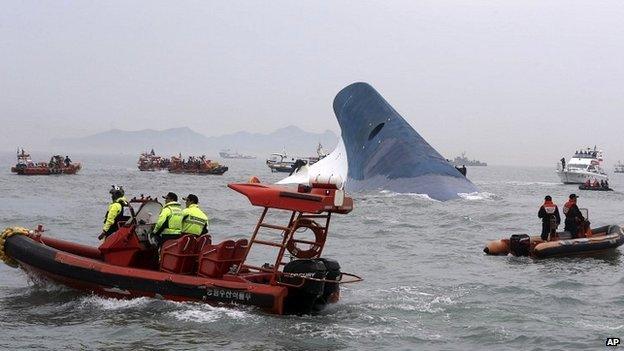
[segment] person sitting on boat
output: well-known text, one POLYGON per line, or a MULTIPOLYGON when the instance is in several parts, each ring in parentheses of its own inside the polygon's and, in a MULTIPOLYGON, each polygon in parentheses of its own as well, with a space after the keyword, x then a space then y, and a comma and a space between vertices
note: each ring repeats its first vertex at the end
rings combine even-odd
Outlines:
POLYGON ((564 230, 571 233, 572 238, 576 238, 579 230, 579 226, 586 221, 577 205, 577 198, 578 198, 576 194, 570 194, 568 202, 564 206, 563 210, 565 217, 565 225, 564 230))
POLYGON ((182 212, 183 216, 182 223, 182 234, 202 235, 208 233, 208 218, 206 214, 202 211, 198 205, 198 198, 195 194, 190 194, 186 197, 182 199, 186 201, 186 208, 182 212))
POLYGON ((124 192, 122 187, 113 186, 110 192, 112 201, 109 205, 106 213, 104 217, 104 224, 102 229, 102 233, 99 235, 98 239, 103 239, 107 237, 115 232, 119 229, 119 223, 128 219, 125 217, 123 211, 125 207, 128 207, 128 202, 124 196, 124 192))
POLYGON ((544 204, 540 208, 538 212, 538 218, 542 218, 542 228, 541 237, 543 241, 549 240, 549 236, 552 240, 556 235, 556 230, 561 221, 558 207, 552 202, 552 196, 547 195, 544 200, 544 204))
POLYGON ((72 162, 70 158, 66 155, 65 159, 64 160, 65 166, 68 167, 70 166, 71 162, 72 162))
POLYGON ((585 182, 584 184, 586 188, 587 186, 587 188, 591 187, 591 180, 588 178, 585 182))
POLYGON ((604 180, 604 189, 609 189, 609 185, 608 180, 604 180))
POLYGON ((592 187, 599 188, 600 186, 600 184, 597 179, 594 179, 592 186, 592 187))
POLYGON ((176 194, 170 191, 166 196, 162 196, 165 200, 165 204, 162 209, 152 233, 154 240, 158 246, 162 246, 163 243, 168 240, 177 239, 181 236, 182 222, 183 215, 182 212, 181 205, 177 202, 178 198, 176 194))

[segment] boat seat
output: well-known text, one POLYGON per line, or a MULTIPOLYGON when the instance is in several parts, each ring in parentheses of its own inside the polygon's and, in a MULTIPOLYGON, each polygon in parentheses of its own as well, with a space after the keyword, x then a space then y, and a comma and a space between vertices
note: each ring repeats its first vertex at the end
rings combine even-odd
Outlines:
POLYGON ((241 239, 235 242, 235 249, 233 254, 232 257, 232 261, 231 266, 227 268, 229 269, 233 265, 240 265, 245 257, 247 250, 249 246, 249 243, 247 239, 241 239))
POLYGON ((195 250, 197 254, 200 254, 205 246, 207 245, 211 245, 211 235, 207 234, 206 234, 199 236, 196 241, 196 250, 195 250))
POLYGON ((196 247, 197 243, 194 235, 184 235, 178 239, 165 241, 161 249, 160 270, 166 272, 181 274, 193 274, 195 270, 195 265, 198 255, 196 251, 196 247))
POLYGON ((231 265, 232 257, 235 251, 236 243, 232 240, 228 240, 216 245, 205 245, 199 254, 197 274, 200 276, 216 278, 221 278, 227 271, 231 265))
POLYGON ((248 246, 248 239, 241 239, 236 241, 233 253, 231 259, 224 263, 224 267, 222 269, 223 274, 227 274, 231 270, 233 266, 237 266, 240 265, 245 257, 248 246))

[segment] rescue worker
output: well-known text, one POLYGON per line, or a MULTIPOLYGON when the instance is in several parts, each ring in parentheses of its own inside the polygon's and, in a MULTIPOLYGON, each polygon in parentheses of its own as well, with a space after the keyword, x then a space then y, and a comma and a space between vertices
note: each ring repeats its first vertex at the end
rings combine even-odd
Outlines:
POLYGON ((573 238, 577 238, 579 227, 586 221, 577 205, 577 198, 578 198, 576 194, 570 194, 568 202, 565 203, 563 210, 565 217, 565 225, 564 230, 570 232, 573 238))
POLYGON ((158 246, 162 246, 165 241, 179 238, 181 236, 182 222, 182 212, 181 205, 177 202, 178 198, 176 194, 170 191, 166 196, 162 196, 165 200, 165 204, 161 210, 157 221, 153 230, 152 235, 158 246))
POLYGON ((128 219, 125 217, 123 212, 124 208, 128 206, 128 202, 124 196, 124 192, 122 187, 113 186, 110 192, 112 200, 104 217, 104 224, 102 229, 102 233, 98 237, 100 240, 105 238, 117 231, 119 228, 119 223, 128 219))
POLYGON ((558 208, 552 201, 551 196, 547 195, 544 200, 544 204, 540 208, 538 212, 538 218, 542 218, 542 227, 541 238, 545 241, 550 240, 555 238, 556 234, 556 230, 561 221, 561 220, 558 208))
POLYGON ((186 208, 181 212, 183 213, 182 228, 181 232, 184 234, 200 235, 208 233, 208 218, 206 214, 202 211, 198 205, 198 198, 195 194, 190 194, 185 198, 182 199, 186 201, 186 208))
POLYGON ((70 166, 71 162, 72 162, 70 158, 66 155, 65 159, 64 160, 65 166, 68 167, 70 166))

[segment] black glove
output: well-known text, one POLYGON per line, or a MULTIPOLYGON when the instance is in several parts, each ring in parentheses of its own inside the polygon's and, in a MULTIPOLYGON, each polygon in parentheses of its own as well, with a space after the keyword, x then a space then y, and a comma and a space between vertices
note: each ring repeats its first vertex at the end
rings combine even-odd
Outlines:
POLYGON ((106 232, 103 231, 98 237, 99 240, 106 238, 106 232))

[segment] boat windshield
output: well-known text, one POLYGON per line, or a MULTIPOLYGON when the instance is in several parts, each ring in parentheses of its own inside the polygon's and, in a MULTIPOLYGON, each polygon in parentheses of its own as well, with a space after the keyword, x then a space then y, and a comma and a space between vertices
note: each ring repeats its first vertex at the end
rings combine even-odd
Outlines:
POLYGON ((151 233, 160 213, 162 206, 159 202, 153 201, 147 201, 142 204, 138 211, 135 215, 136 224, 135 231, 140 241, 147 241, 149 233, 151 233))

